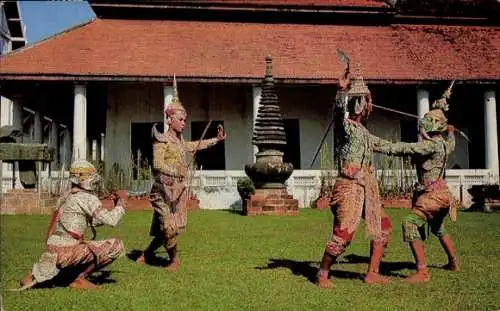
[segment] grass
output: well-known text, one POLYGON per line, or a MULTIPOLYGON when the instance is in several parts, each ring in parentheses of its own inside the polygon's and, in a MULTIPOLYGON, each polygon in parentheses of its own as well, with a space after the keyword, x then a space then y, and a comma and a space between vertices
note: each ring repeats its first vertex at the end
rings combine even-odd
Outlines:
MULTIPOLYGON (((319 290, 311 281, 316 273, 325 243, 330 234, 332 217, 328 210, 301 210, 299 217, 246 217, 226 211, 213 211, 202 210, 190 212, 188 230, 180 239, 181 271, 171 275, 158 266, 140 266, 125 256, 106 268, 111 274, 98 290, 85 292, 67 288, 39 289, 23 292, 3 292, 4 310, 211 310, 492 310, 500 310, 500 229, 500 214, 460 213, 457 224, 448 223, 447 227, 454 239, 462 265, 462 272, 454 273, 438 269, 437 265, 445 263, 446 258, 436 238, 431 236, 426 242, 427 262, 437 267, 431 268, 431 282, 423 285, 408 285, 401 282, 402 277, 413 271, 413 260, 409 249, 401 240, 400 220, 407 213, 402 210, 388 210, 394 226, 391 243, 385 257, 382 268, 385 273, 392 275, 393 282, 386 286, 367 286, 361 280, 367 268, 368 241, 362 227, 338 264, 331 268, 336 288, 332 290, 319 290)), ((19 281, 30 269, 41 253, 43 246, 42 242, 48 220, 48 216, 2 216, 1 221, 1 275, 3 288, 16 288, 19 281)), ((144 248, 149 241, 148 233, 151 214, 147 212, 132 212, 127 214, 118 228, 98 228, 98 237, 115 236, 124 240, 128 252, 144 248)), ((157 256, 167 256, 163 250, 157 256)))

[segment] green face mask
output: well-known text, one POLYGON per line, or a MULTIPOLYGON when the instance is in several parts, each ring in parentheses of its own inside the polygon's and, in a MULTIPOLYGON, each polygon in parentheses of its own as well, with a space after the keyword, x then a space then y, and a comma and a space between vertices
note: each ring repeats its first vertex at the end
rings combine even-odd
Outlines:
POLYGON ((441 132, 445 130, 446 128, 446 120, 443 114, 443 118, 439 118, 435 116, 434 117, 432 113, 426 113, 423 118, 419 120, 419 128, 423 129, 424 131, 428 133, 435 132, 441 132))

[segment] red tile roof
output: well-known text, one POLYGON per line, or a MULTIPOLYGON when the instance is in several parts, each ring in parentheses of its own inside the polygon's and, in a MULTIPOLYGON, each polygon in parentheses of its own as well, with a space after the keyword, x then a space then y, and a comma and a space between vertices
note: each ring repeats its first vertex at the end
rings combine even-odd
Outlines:
POLYGON ((43 79, 51 76, 55 79, 70 78, 88 79, 99 77, 128 78, 133 80, 145 77, 152 79, 169 79, 174 72, 179 78, 208 79, 262 79, 264 72, 264 59, 267 54, 273 56, 273 72, 276 78, 325 83, 333 82, 342 71, 342 67, 336 55, 336 48, 340 48, 348 54, 353 62, 361 64, 365 79, 382 81, 435 80, 500 80, 500 27, 433 26, 402 25, 390 26, 352 26, 241 23, 143 20, 96 20, 0 58, 0 79, 43 79))
POLYGON ((254 7, 263 6, 282 6, 321 7, 319 6, 328 7, 373 7, 371 8, 389 7, 383 0, 188 0, 184 2, 197 3, 203 3, 212 5, 223 4, 235 5, 256 6, 254 7))

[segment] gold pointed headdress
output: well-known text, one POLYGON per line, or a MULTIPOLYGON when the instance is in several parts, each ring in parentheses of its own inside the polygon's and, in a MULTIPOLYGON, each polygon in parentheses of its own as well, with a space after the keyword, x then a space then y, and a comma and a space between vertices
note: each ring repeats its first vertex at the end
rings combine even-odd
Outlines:
POLYGON ((368 95, 371 93, 370 92, 362 77, 360 76, 356 78, 351 79, 350 86, 348 91, 348 95, 351 96, 363 96, 368 95))
POLYGON ((432 107, 434 109, 440 109, 444 111, 448 111, 449 109, 449 105, 447 101, 451 96, 452 92, 451 92, 455 81, 453 80, 450 84, 449 86, 442 95, 441 98, 438 99, 433 102, 432 107))
POLYGON ((356 76, 351 79, 349 88, 348 93, 349 96, 365 96, 370 94, 370 91, 365 83, 361 73, 361 66, 359 63, 356 67, 356 72, 357 70, 356 76))
POLYGON ((176 78, 175 74, 174 73, 173 80, 173 97, 170 104, 167 106, 166 113, 170 116, 177 112, 187 112, 180 101, 178 93, 176 78))

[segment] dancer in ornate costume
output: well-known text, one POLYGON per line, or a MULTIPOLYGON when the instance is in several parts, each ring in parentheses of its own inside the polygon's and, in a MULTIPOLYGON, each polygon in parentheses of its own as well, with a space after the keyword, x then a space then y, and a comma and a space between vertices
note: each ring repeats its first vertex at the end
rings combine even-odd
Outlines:
POLYGON ((102 225, 109 225, 114 227, 118 225, 124 213, 123 199, 114 194, 115 206, 111 211, 103 207, 99 199, 93 192, 97 184, 101 179, 94 166, 89 162, 82 160, 73 163, 70 170, 72 188, 61 196, 54 211, 47 235, 46 248, 41 257, 39 263, 34 265, 31 273, 21 280, 21 289, 31 288, 35 285, 52 279, 57 276, 64 275, 65 277, 78 275, 69 286, 73 288, 89 289, 97 286, 87 279, 90 274, 113 262, 124 252, 124 246, 121 240, 114 238, 102 240, 85 240, 84 235, 87 229, 92 229, 95 239, 95 231, 94 227, 102 225))
POLYGON ((331 240, 327 243, 317 278, 317 285, 322 288, 331 287, 332 283, 328 279, 329 269, 339 255, 343 253, 352 240, 362 218, 364 218, 367 231, 371 238, 369 267, 364 282, 371 284, 386 284, 390 279, 379 274, 379 266, 389 239, 392 230, 391 221, 382 208, 378 186, 373 170, 373 146, 391 143, 370 134, 364 125, 372 109, 370 91, 361 79, 349 80, 349 66, 344 75, 339 81, 339 89, 336 96, 334 121, 335 131, 335 159, 339 175, 332 190, 331 207, 334 216, 334 220, 331 240))
POLYGON ((453 243, 443 224, 445 217, 449 214, 452 221, 456 221, 456 204, 445 180, 445 168, 448 155, 455 149, 455 139, 454 135, 455 129, 452 125, 447 125, 447 119, 444 112, 448 110, 447 100, 451 95, 451 87, 437 100, 433 104, 433 109, 425 114, 419 123, 420 134, 423 139, 417 143, 399 143, 380 146, 380 150, 391 155, 410 156, 416 167, 418 180, 414 193, 412 210, 402 221, 404 241, 409 243, 417 265, 417 272, 405 280, 410 283, 428 282, 430 279, 425 259, 424 246, 423 242, 426 238, 424 224, 428 223, 431 231, 439 240, 448 257, 448 263, 443 268, 459 272, 459 266, 453 243))
POLYGON ((167 251, 170 261, 166 268, 169 271, 176 272, 181 264, 177 252, 177 240, 179 236, 185 229, 187 222, 186 200, 187 200, 186 178, 188 174, 189 165, 186 158, 187 154, 214 146, 226 137, 221 125, 218 129, 217 138, 188 142, 184 141, 182 134, 187 118, 187 113, 180 101, 178 96, 176 80, 174 75, 173 86, 173 98, 165 113, 167 117, 168 130, 165 134, 161 134, 153 127, 155 139, 153 164, 155 173, 155 181, 150 196, 151 203, 154 211, 150 232, 153 239, 141 255, 136 261, 142 264, 152 257, 157 249, 163 245, 167 251))

